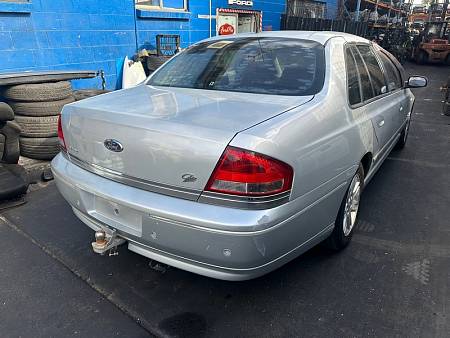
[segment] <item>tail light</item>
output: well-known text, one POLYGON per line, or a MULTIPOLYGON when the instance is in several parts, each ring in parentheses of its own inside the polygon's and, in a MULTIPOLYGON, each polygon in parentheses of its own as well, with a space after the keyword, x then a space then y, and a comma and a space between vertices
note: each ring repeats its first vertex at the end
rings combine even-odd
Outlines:
POLYGON ((66 152, 67 150, 66 145, 62 128, 61 119, 62 119, 61 114, 60 114, 58 118, 58 137, 60 145, 62 151, 66 152))
POLYGON ((280 161, 264 155, 234 147, 227 147, 221 157, 213 173, 206 186, 205 190, 209 191, 236 195, 251 196, 266 196, 281 193, 290 190, 293 182, 293 168, 287 164, 280 161))

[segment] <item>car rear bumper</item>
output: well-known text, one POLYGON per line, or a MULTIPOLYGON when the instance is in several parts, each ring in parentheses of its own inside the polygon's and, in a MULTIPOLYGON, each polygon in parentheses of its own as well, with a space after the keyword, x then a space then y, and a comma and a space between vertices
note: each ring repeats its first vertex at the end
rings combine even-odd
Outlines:
POLYGON ((52 168, 58 189, 71 206, 79 219, 95 230, 105 227, 116 229, 119 236, 126 239, 130 250, 157 261, 185 270, 215 278, 227 280, 244 280, 257 277, 273 270, 325 239, 332 231, 334 219, 346 188, 346 184, 341 184, 328 193, 304 208, 298 208, 298 200, 269 210, 246 210, 206 204, 153 193, 112 181, 87 171, 75 165, 60 154, 52 161, 52 168))

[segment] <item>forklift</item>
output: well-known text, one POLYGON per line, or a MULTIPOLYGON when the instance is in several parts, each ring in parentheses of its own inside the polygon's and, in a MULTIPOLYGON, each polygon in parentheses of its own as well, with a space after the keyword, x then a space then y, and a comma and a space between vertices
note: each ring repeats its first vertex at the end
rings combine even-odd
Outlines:
POLYGON ((433 63, 442 63, 450 65, 450 38, 449 29, 450 27, 449 22, 441 21, 434 22, 426 22, 423 31, 413 39, 412 57, 418 64, 433 63))

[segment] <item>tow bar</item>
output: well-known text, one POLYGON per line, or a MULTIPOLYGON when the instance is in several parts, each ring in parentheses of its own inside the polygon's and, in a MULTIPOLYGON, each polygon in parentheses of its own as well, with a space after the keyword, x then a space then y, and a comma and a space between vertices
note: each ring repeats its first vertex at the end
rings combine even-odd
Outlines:
POLYGON ((116 230, 109 229, 103 228, 95 232, 95 242, 92 242, 92 247, 94 252, 98 254, 103 255, 109 251, 109 256, 117 256, 118 254, 117 247, 122 244, 126 242, 125 239, 118 237, 116 230))

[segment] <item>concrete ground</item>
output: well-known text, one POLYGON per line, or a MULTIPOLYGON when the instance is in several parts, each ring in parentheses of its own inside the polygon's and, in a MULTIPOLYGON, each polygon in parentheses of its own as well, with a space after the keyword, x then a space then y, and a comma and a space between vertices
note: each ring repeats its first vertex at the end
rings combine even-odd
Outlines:
POLYGON ((54 184, 33 191, 27 196, 28 204, 2 212, 0 223, 0 337, 77 336, 108 336, 133 337, 150 335, 188 337, 212 336, 217 337, 286 337, 290 336, 327 337, 375 336, 380 337, 448 337, 450 333, 450 118, 441 114, 439 87, 450 73, 448 67, 408 65, 408 72, 427 75, 431 81, 428 88, 416 91, 416 106, 407 147, 401 152, 393 152, 364 191, 359 222, 351 245, 341 253, 334 254, 320 247, 315 248, 269 275, 248 282, 227 282, 210 279, 172 268, 163 273, 149 269, 149 260, 121 248, 119 257, 95 256, 89 248, 94 234, 76 218, 57 191, 54 184))

